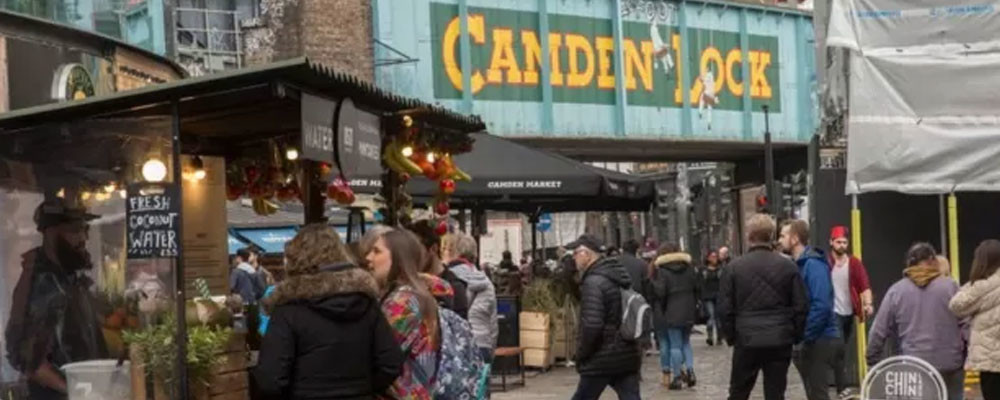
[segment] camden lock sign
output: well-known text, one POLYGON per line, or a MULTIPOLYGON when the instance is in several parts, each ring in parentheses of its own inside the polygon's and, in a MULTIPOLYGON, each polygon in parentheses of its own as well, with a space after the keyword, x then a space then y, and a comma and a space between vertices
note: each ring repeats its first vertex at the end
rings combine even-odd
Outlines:
POLYGON ((888 358, 880 362, 871 369, 865 379, 862 395, 862 400, 947 400, 947 389, 942 377, 935 368, 926 362, 918 358, 910 356, 898 356, 888 358))

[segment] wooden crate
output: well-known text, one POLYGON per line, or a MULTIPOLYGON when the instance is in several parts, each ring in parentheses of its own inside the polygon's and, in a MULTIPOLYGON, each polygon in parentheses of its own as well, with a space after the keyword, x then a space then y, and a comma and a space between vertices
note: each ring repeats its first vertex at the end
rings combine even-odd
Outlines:
POLYGON ((520 347, 536 349, 547 349, 551 347, 552 337, 549 330, 520 330, 520 347))
POLYGON ((558 360, 573 360, 575 356, 575 352, 577 347, 577 344, 575 340, 571 340, 567 341, 557 339, 553 344, 552 350, 554 358, 558 360))
POLYGON ((521 312, 519 315, 519 325, 521 330, 549 330, 551 318, 549 314, 545 313, 531 312, 521 312))
POLYGON ((554 355, 551 350, 545 349, 524 349, 524 366, 527 367, 541 368, 545 369, 550 368, 554 361, 554 355))

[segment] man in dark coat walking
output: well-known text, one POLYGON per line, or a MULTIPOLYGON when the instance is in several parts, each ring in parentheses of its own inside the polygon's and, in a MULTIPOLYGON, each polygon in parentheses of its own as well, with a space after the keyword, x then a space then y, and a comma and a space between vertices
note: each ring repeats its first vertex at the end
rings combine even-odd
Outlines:
POLYGON ((648 280, 649 272, 648 264, 644 261, 637 257, 639 246, 638 242, 634 240, 629 240, 623 246, 623 253, 620 257, 621 262, 629 276, 632 289, 638 292, 648 299, 648 294, 642 292, 646 286, 645 282, 648 280))
POLYGON ((793 345, 802 341, 809 306, 803 281, 794 262, 774 252, 771 244, 776 228, 773 217, 763 214, 756 214, 748 220, 747 228, 750 247, 748 252, 731 263, 721 278, 718 304, 723 334, 731 345, 735 346, 733 353, 729 393, 729 400, 747 400, 757 380, 757 373, 762 370, 764 375, 764 394, 766 400, 783 400, 787 382, 787 373, 791 360, 793 345))
POLYGON ((618 259, 602 256, 604 247, 600 240, 586 233, 566 247, 573 250, 573 259, 582 272, 579 341, 577 355, 578 371, 581 377, 573 400, 597 400, 607 386, 611 386, 622 400, 640 400, 639 373, 641 359, 639 345, 637 341, 627 341, 619 335, 619 327, 622 321, 621 290, 632 286, 628 274, 618 259))

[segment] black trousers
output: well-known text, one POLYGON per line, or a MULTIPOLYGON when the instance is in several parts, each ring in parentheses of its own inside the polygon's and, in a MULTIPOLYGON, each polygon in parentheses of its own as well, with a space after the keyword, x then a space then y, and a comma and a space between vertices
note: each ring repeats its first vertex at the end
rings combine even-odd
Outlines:
POLYGON ((835 385, 838 393, 843 392, 848 386, 848 367, 846 360, 854 330, 854 321, 855 319, 853 315, 845 316, 838 314, 837 318, 840 324, 841 330, 842 345, 837 349, 834 361, 834 371, 835 385))
POLYGON ((759 371, 763 371, 764 379, 764 392, 766 400, 784 400, 787 383, 787 374, 791 360, 792 346, 760 348, 747 348, 739 346, 734 348, 729 392, 729 400, 744 400, 748 399, 755 385, 759 371))
POLYGON ((984 400, 1000 400, 1000 373, 994 372, 982 371, 980 374, 980 382, 982 394, 984 400))
POLYGON ((829 400, 828 374, 833 365, 833 361, 838 347, 842 345, 840 338, 830 338, 824 337, 812 343, 804 343, 794 358, 793 361, 801 376, 808 400, 829 400))

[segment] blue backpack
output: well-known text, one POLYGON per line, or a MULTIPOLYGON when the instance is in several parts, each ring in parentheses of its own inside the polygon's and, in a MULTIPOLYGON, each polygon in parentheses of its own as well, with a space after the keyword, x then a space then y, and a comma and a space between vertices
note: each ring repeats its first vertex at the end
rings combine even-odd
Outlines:
POLYGON ((471 325, 451 310, 439 308, 439 318, 441 347, 438 352, 437 366, 434 378, 434 391, 433 395, 435 399, 458 400, 474 400, 483 398, 482 391, 482 383, 485 367, 472 333, 471 325))

